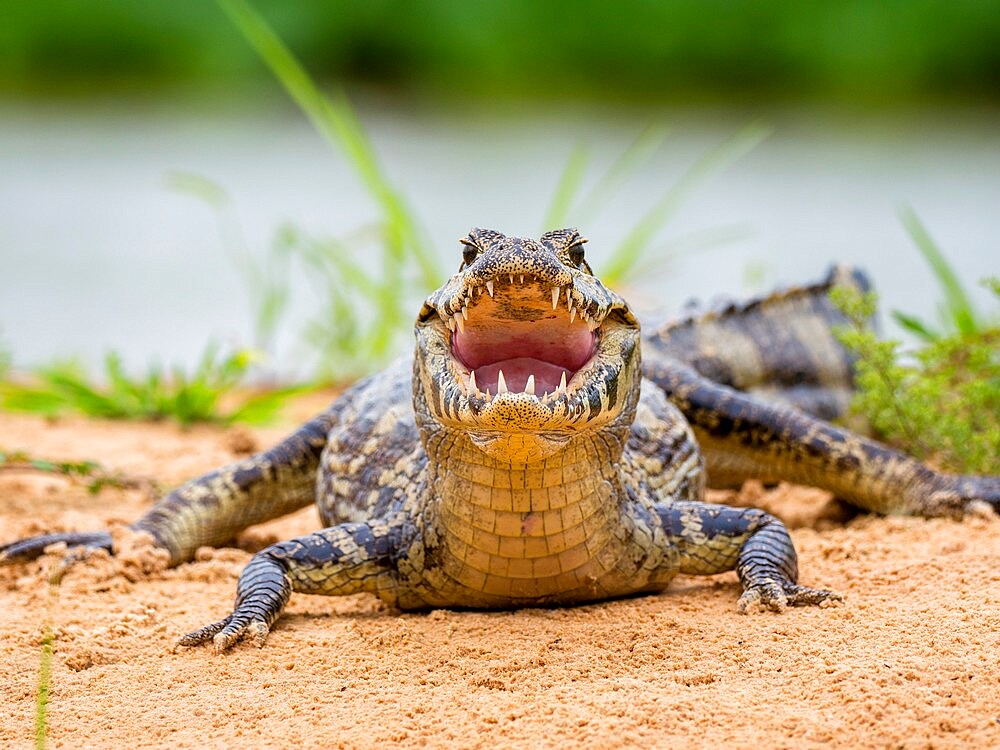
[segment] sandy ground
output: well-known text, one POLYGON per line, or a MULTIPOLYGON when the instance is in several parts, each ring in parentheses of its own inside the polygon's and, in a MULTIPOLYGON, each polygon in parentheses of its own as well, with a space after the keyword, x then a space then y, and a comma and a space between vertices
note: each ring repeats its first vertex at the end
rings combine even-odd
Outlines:
MULTIPOLYGON (((57 558, 0 569, 1 746, 29 747, 34 743, 35 709, 43 635, 48 625, 55 635, 47 735, 51 747, 331 747, 412 746, 565 747, 754 745, 762 747, 1000 747, 1000 520, 977 518, 960 521, 859 517, 845 522, 840 508, 821 492, 785 486, 764 494, 749 485, 741 493, 791 522, 805 584, 833 588, 847 595, 843 606, 741 616, 734 610, 739 587, 733 574, 707 579, 679 578, 667 593, 589 606, 492 613, 440 611, 400 615, 363 596, 334 599, 296 595, 262 651, 245 644, 219 656, 206 649, 172 651, 177 636, 228 613, 239 572, 255 546, 313 529, 318 519, 312 508, 244 534, 240 548, 205 552, 197 562, 158 572, 139 552, 91 561, 72 570, 57 588, 47 585, 46 572, 57 558)), ((230 460, 254 445, 265 446, 284 430, 247 431, 110 423, 71 418, 52 423, 37 418, 0 414, 0 449, 23 449, 55 459, 95 459, 116 470, 150 476, 168 486, 230 460)), ((143 490, 106 489, 94 496, 70 480, 4 470, 0 474, 0 542, 45 530, 94 529, 136 518, 151 502, 143 490)))

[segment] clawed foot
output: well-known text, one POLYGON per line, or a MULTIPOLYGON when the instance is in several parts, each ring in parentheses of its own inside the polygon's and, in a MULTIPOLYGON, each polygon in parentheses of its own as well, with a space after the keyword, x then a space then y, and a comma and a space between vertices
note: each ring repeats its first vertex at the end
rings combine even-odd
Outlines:
POLYGON ((0 546, 0 565, 31 561, 45 553, 46 549, 58 544, 66 544, 68 550, 61 563, 53 572, 54 577, 58 578, 75 563, 83 559, 96 550, 112 551, 113 542, 111 534, 107 532, 97 532, 83 533, 68 532, 39 535, 0 546))
POLYGON ((283 564, 266 550, 257 554, 240 576, 235 607, 233 612, 222 620, 192 632, 179 639, 176 645, 188 647, 196 646, 212 641, 216 653, 227 650, 241 640, 248 639, 259 647, 263 646, 271 627, 291 595, 291 584, 283 564))
POLYGON ((178 639, 176 646, 193 647, 212 641, 215 652, 218 653, 227 650, 241 640, 249 639, 259 648, 263 646, 269 632, 269 626, 261 620, 234 612, 222 620, 192 632, 178 639))
POLYGON ((789 582, 769 580, 750 585, 742 594, 738 602, 738 610, 741 614, 766 609, 779 612, 790 606, 808 605, 817 606, 825 602, 842 601, 844 596, 834 592, 809 588, 789 582))

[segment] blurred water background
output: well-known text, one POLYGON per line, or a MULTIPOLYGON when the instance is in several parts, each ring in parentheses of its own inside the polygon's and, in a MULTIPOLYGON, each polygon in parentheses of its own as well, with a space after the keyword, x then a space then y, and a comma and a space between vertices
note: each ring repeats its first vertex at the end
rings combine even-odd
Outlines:
MULTIPOLYGON (((597 217, 573 217, 590 239, 589 257, 598 261, 694 161, 751 121, 766 123, 772 133, 761 145, 695 190, 651 247, 671 253, 628 282, 629 293, 645 307, 676 310, 691 297, 733 296, 821 276, 833 262, 855 263, 869 270, 886 306, 933 319, 939 289, 897 217, 902 204, 914 208, 984 309, 990 301, 976 281, 1000 273, 1000 9, 991 3, 860 3, 736 2, 710 12, 704 3, 435 2, 253 3, 323 85, 346 88, 388 174, 418 216, 449 272, 459 265, 458 238, 474 225, 537 236, 563 168, 574 149, 585 143, 597 175, 651 122, 670 128, 663 146, 597 217)), ((254 257, 264 258, 283 225, 319 236, 352 237, 379 216, 348 163, 312 130, 213 2, 16 3, 0 32, 0 343, 22 367, 72 355, 95 364, 107 350, 119 350, 129 364, 195 362, 210 338, 238 347, 252 341, 252 304, 230 246, 235 236, 254 257), (224 213, 176 186, 197 177, 220 187, 228 199, 224 213)), ((313 366, 298 334, 317 306, 316 291, 301 274, 290 276, 293 302, 274 343, 275 368, 287 376, 305 376, 313 366)))

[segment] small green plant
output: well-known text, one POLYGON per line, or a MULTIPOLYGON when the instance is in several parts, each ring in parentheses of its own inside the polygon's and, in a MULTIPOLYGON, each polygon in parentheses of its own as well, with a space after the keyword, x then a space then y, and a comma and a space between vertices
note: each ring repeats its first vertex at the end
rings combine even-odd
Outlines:
POLYGON ((158 491, 157 483, 151 478, 130 475, 109 470, 92 460, 70 461, 60 461, 37 457, 25 451, 7 451, 0 448, 0 471, 25 472, 36 472, 66 477, 70 479, 83 482, 89 493, 95 494, 105 487, 112 487, 120 489, 144 489, 152 491, 158 491))
MULTIPOLYGON (((894 319, 921 339, 921 348, 908 354, 900 341, 878 339, 869 326, 877 307, 877 296, 872 292, 863 295, 856 290, 841 288, 831 291, 832 302, 847 316, 848 324, 834 331, 841 343, 856 355, 857 394, 853 406, 881 437, 922 459, 930 459, 953 471, 1000 474, 1000 324, 990 323, 975 311, 967 294, 937 246, 912 212, 906 211, 902 218, 945 292, 941 329, 936 329, 912 316, 894 312, 894 319)), ((1000 301, 1000 279, 989 279, 984 283, 1000 301)))
POLYGON ((204 421, 227 423, 239 422, 257 424, 271 420, 291 395, 302 392, 302 386, 269 390, 250 395, 232 408, 223 408, 222 399, 242 383, 255 358, 250 350, 241 350, 227 356, 220 356, 217 346, 209 345, 193 374, 176 367, 169 373, 155 364, 140 378, 133 378, 126 371, 119 355, 111 353, 105 357, 104 385, 95 384, 85 368, 75 362, 63 362, 40 368, 25 383, 9 379, 0 382, 0 405, 8 409, 54 416, 71 411, 102 418, 117 419, 173 419, 183 425, 204 421))

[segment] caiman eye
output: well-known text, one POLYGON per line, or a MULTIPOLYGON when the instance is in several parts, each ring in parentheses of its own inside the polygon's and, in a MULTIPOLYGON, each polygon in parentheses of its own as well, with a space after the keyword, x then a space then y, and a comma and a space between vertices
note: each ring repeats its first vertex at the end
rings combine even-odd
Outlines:
POLYGON ((582 243, 572 245, 568 250, 569 259, 572 264, 579 267, 584 261, 584 247, 582 243))
POLYGON ((462 251, 464 264, 467 266, 471 265, 475 260, 479 253, 479 249, 475 245, 465 244, 462 251))

